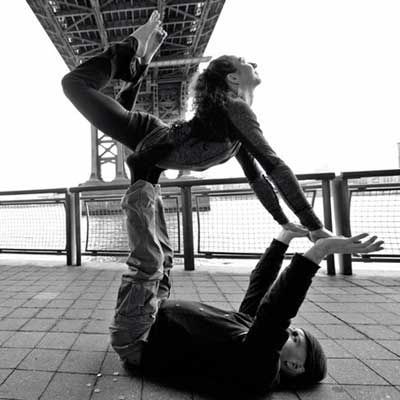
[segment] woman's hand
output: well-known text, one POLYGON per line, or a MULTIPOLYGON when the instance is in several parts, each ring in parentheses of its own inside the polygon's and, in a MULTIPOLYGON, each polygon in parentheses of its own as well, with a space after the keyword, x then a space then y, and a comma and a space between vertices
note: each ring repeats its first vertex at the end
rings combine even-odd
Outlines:
POLYGON ((325 228, 321 228, 310 232, 308 236, 311 241, 315 243, 316 241, 320 239, 327 238, 335 236, 333 233, 325 228))
POLYGON ((290 231, 294 233, 298 233, 300 235, 297 237, 305 236, 310 232, 303 226, 302 225, 291 222, 288 222, 287 224, 281 225, 284 230, 290 231))

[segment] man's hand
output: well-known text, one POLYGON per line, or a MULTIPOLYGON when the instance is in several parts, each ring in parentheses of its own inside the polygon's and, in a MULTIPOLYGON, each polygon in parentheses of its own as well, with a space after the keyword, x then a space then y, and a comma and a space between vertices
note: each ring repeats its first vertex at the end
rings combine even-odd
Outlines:
POLYGON ((377 236, 373 236, 369 239, 363 242, 361 240, 369 236, 368 232, 348 238, 340 236, 335 236, 317 240, 314 246, 303 255, 318 264, 328 255, 336 253, 336 254, 369 253, 382 250, 383 241, 377 241, 377 236))
POLYGON ((316 245, 326 249, 327 254, 331 254, 335 253, 340 254, 365 253, 375 252, 383 249, 383 241, 376 241, 377 236, 373 236, 369 239, 363 242, 360 240, 368 237, 369 233, 364 233, 349 238, 338 236, 340 237, 332 237, 323 239, 319 239, 316 243, 316 245))

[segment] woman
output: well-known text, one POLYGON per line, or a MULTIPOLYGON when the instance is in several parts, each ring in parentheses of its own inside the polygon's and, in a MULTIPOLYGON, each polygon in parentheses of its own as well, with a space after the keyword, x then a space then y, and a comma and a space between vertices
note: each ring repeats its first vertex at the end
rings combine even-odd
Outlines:
POLYGON ((305 226, 311 233, 310 237, 313 241, 333 234, 325 229, 308 202, 295 176, 288 166, 278 157, 265 140, 256 118, 250 107, 252 102, 254 89, 261 81, 255 69, 256 65, 234 56, 222 56, 212 61, 206 70, 200 74, 194 88, 195 116, 189 121, 180 121, 170 126, 151 114, 129 110, 134 106, 140 84, 150 62, 167 35, 162 28, 158 12, 154 11, 147 23, 138 29, 124 41, 113 46, 79 66, 64 77, 62 83, 65 94, 85 117, 100 130, 126 146, 134 152, 127 160, 133 182, 140 179, 156 184, 161 173, 165 168, 203 170, 223 162, 234 156, 238 159, 250 184, 260 201, 278 223, 288 230, 303 231, 305 226), (280 205, 273 188, 264 175, 257 162, 273 182, 288 205, 297 216, 304 227, 289 222, 280 205), (128 83, 120 94, 118 102, 99 92, 111 79, 122 79, 128 83))

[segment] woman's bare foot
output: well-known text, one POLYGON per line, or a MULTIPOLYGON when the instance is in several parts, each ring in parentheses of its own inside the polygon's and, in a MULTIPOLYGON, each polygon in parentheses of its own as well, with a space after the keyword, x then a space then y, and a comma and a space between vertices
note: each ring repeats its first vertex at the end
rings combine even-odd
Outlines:
POLYGON ((145 54, 143 58, 143 60, 145 64, 149 64, 156 53, 167 36, 167 33, 161 26, 154 29, 148 41, 147 49, 145 54))
POLYGON ((130 36, 135 37, 138 42, 138 46, 136 52, 136 57, 144 57, 147 51, 148 44, 150 39, 153 35, 154 30, 156 30, 161 24, 159 12, 156 10, 152 12, 152 13, 148 21, 133 32, 130 36))

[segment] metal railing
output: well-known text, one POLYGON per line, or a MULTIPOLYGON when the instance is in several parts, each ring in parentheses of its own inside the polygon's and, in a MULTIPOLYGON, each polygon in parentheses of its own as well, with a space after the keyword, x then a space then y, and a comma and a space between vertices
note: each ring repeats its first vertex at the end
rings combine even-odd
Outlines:
MULTIPOLYGON (((0 253, 66 254, 68 265, 81 265, 81 256, 123 256, 129 253, 127 236, 120 201, 128 185, 102 185, 70 188, 0 192, 0 253)), ((198 179, 165 181, 161 183, 167 224, 176 257, 184 257, 185 270, 193 270, 195 257, 258 258, 263 252, 269 241, 279 230, 279 226, 265 210, 257 199, 244 178, 224 179, 198 179)), ((376 234, 385 240, 385 252, 361 257, 339 256, 339 271, 344 274, 352 274, 352 261, 400 261, 400 170, 378 171, 346 172, 337 177, 333 173, 297 175, 308 199, 327 228, 332 230, 332 197, 335 211, 335 232, 346 236, 365 231, 376 234), (396 181, 377 184, 360 180, 373 177, 395 177, 396 181)), ((306 239, 296 239, 291 249, 301 252, 310 245, 306 239)), ((334 257, 327 258, 328 274, 335 274, 334 257)))
POLYGON ((376 234, 385 241, 384 250, 379 253, 360 257, 352 255, 339 255, 339 266, 340 274, 352 275, 352 261, 370 262, 374 261, 385 262, 400 262, 400 169, 393 170, 361 171, 344 172, 333 181, 333 193, 336 228, 336 233, 346 236, 362 232, 376 234), (380 177, 381 183, 371 183, 371 178, 380 177))
POLYGON ((66 188, 58 188, 54 189, 10 191, 0 192, 0 253, 56 254, 67 255, 67 265, 72 265, 71 217, 70 197, 66 188))
MULTIPOLYGON (((161 183, 169 235, 177 257, 183 257, 186 270, 194 270, 194 259, 198 257, 257 258, 263 253, 268 242, 277 232, 279 227, 261 205, 248 185, 246 178, 233 178, 229 179, 175 180, 161 183), (252 235, 242 231, 246 228, 251 231, 252 235), (231 240, 236 236, 236 243, 231 240), (228 184, 231 189, 225 189, 228 184), (258 227, 255 233, 255 223, 258 227), (241 241, 242 247, 237 246, 241 241), (194 250, 197 242, 197 251, 194 250), (243 220, 240 224, 239 217, 243 220)), ((80 265, 82 255, 122 255, 128 252, 127 236, 124 227, 124 221, 119 203, 126 185, 109 185, 105 186, 77 187, 70 189, 72 200, 74 219, 71 224, 73 228, 73 259, 75 264, 80 265), (87 218, 83 227, 82 218, 87 218)), ((332 220, 330 190, 330 181, 336 176, 331 173, 317 174, 298 175, 298 179, 310 181, 304 188, 311 204, 317 197, 320 201, 320 215, 328 229, 332 229, 332 220)), ((328 257, 328 272, 334 274, 334 257, 328 257)), ((299 243, 298 249, 301 251, 305 248, 299 243)))

